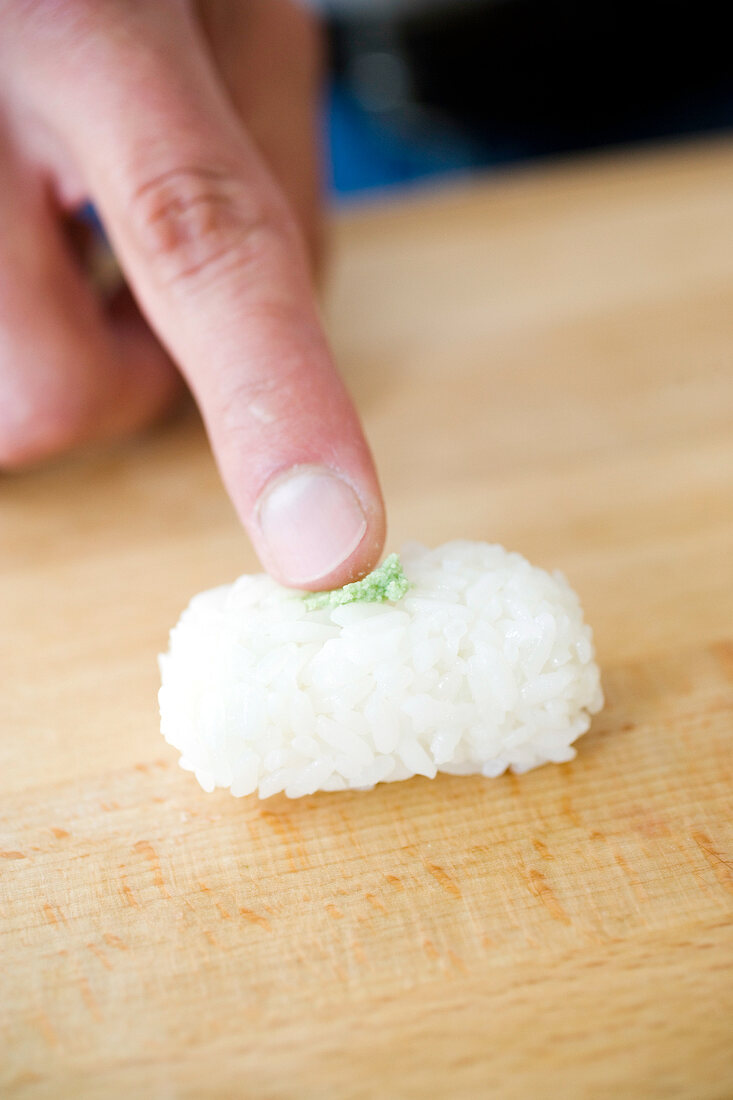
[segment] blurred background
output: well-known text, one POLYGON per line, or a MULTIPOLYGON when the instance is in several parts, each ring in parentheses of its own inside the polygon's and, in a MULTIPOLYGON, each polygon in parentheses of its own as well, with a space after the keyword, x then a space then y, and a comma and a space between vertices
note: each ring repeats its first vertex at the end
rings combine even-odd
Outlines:
POLYGON ((331 191, 341 197, 405 184, 432 176, 583 150, 728 129, 733 121, 733 81, 727 4, 713 0, 613 0, 607 3, 541 0, 313 0, 325 20, 330 55, 330 85, 326 114, 331 191))

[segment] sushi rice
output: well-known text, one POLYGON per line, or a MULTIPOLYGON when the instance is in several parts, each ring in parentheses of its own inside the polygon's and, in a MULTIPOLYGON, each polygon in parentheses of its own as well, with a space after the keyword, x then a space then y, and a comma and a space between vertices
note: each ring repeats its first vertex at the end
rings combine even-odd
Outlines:
POLYGON ((193 772, 204 789, 229 788, 236 797, 258 792, 262 799, 280 792, 293 797, 405 779, 417 774, 433 778, 438 771, 496 777, 508 769, 518 774, 547 762, 563 763, 575 757, 574 741, 590 727, 590 717, 604 705, 590 627, 584 624, 579 599, 560 572, 550 574, 496 545, 455 540, 432 551, 414 542, 403 549, 402 563, 410 588, 398 602, 357 602, 309 610, 303 594, 282 587, 266 575, 251 575, 195 596, 171 633, 169 651, 160 658, 162 685, 159 696, 162 734, 181 753, 180 766, 193 772))

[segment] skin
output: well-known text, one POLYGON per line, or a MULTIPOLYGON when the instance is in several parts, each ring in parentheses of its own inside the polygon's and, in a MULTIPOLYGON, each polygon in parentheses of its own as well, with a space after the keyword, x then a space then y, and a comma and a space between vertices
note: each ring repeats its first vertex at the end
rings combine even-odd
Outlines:
POLYGON ((224 483, 265 567, 284 584, 295 582, 273 556, 261 522, 260 503, 289 470, 328 467, 350 486, 366 519, 363 535, 347 557, 300 587, 330 589, 358 578, 376 565, 385 539, 384 511, 374 466, 355 411, 334 366, 318 315, 312 282, 320 251, 315 111, 319 71, 319 37, 308 15, 286 0, 212 0, 197 5, 183 0, 0 0, 0 463, 0 469, 15 470, 57 456, 77 446, 123 436, 153 422, 174 403, 184 379, 199 405, 224 483), (83 261, 84 238, 75 215, 90 200, 100 214, 128 284, 109 298, 94 289, 83 261))

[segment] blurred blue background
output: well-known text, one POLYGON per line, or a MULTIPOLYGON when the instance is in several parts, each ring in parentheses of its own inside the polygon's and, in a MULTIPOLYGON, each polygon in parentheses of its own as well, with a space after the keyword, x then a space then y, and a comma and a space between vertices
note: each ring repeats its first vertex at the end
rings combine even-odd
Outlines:
POLYGON ((399 185, 438 174, 464 172, 481 167, 593 149, 731 129, 733 122, 733 69, 730 58, 729 5, 708 0, 684 0, 590 3, 519 0, 331 0, 325 10, 331 74, 326 116, 331 191, 340 197, 399 185))

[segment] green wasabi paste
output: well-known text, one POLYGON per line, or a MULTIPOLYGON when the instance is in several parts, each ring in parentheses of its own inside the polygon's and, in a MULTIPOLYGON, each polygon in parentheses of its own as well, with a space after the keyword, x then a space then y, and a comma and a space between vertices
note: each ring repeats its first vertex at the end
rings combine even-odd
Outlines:
POLYGON ((386 600, 397 601, 405 595, 410 585, 404 573, 398 554, 394 553, 387 557, 381 565, 361 580, 347 584, 339 589, 308 594, 304 599, 307 611, 331 608, 354 602, 378 602, 386 600))

